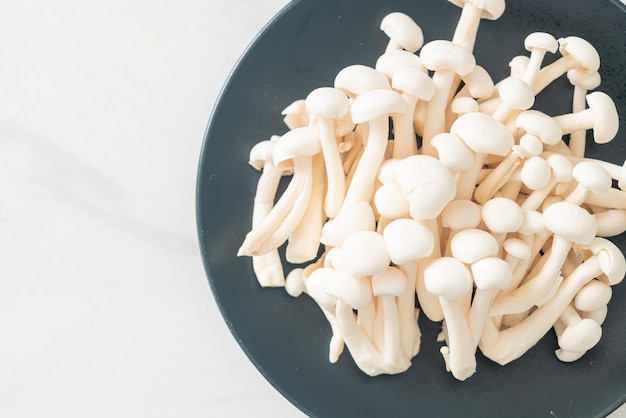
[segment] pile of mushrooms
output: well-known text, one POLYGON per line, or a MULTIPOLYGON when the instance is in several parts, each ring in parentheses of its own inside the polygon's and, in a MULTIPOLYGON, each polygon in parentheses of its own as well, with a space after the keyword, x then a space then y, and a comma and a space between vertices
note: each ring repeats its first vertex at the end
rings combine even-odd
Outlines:
POLYGON ((496 83, 476 61, 472 51, 480 19, 498 19, 505 10, 504 0, 449 0, 463 9, 452 41, 436 40, 424 44, 421 28, 406 13, 391 13, 382 20, 381 29, 389 38, 388 46, 373 66, 354 64, 339 71, 332 86, 318 88, 282 111, 289 132, 258 143, 250 152, 250 164, 261 172, 254 202, 252 226, 237 255, 250 256, 260 286, 284 286, 289 296, 309 295, 319 306, 332 328, 328 359, 334 363, 346 347, 360 369, 369 375, 403 373, 420 349, 419 311, 432 321, 442 321, 441 352, 446 370, 461 381, 476 373, 476 350, 502 366, 518 358, 553 328, 557 338, 556 358, 566 363, 578 359, 599 342, 613 286, 622 280, 626 272, 626 262, 619 248, 606 238, 626 231, 626 167, 584 157, 586 132, 590 130, 596 143, 610 142, 618 132, 618 115, 612 98, 596 89, 600 83, 598 53, 589 42, 574 36, 558 39, 545 32, 530 33, 523 42, 529 54, 510 59, 510 76, 496 83), (535 96, 558 77, 567 77, 572 85, 572 113, 550 116, 533 108, 535 96), (286 261, 299 266, 285 274, 278 248, 286 242, 286 261), (291 176, 288 186, 278 199, 277 189, 282 176, 291 176), (545 54, 561 54, 552 64, 542 65, 545 54))

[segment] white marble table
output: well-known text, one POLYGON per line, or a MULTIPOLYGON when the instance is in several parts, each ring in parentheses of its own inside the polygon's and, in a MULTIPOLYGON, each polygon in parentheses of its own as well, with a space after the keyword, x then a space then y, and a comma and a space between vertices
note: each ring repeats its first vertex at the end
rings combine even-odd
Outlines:
MULTIPOLYGON (((87 1, 5 0, 0 7, 0 238, 0 416, 10 418, 191 417, 304 416, 265 381, 243 354, 224 324, 207 285, 197 245, 194 216, 196 167, 203 134, 215 99, 233 64, 264 23, 286 4, 288 0, 195 0, 177 1, 119 0, 87 1)), ((613 415, 626 417, 625 408, 613 415)))

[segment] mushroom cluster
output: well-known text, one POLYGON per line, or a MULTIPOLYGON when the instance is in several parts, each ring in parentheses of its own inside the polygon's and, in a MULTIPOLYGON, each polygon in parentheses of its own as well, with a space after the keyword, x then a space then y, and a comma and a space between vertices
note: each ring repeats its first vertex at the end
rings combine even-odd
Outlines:
POLYGON ((530 54, 511 58, 510 76, 496 83, 474 59, 473 48, 480 19, 498 19, 505 10, 504 0, 449 0, 463 9, 453 39, 425 42, 420 27, 406 14, 395 12, 384 17, 380 28, 389 38, 388 46, 373 66, 355 64, 340 70, 331 86, 317 88, 282 111, 288 132, 259 143, 250 151, 250 164, 261 173, 254 202, 252 226, 237 254, 250 257, 260 286, 284 286, 289 296, 309 295, 319 306, 332 328, 328 360, 335 362, 346 347, 359 368, 370 376, 405 372, 420 349, 419 311, 432 321, 442 321, 441 352, 445 369, 460 381, 476 373, 476 350, 502 365, 517 359, 553 328, 557 338, 556 358, 567 363, 578 359, 599 342, 612 288, 626 275, 626 262, 619 248, 606 238, 626 231, 626 167, 583 156, 587 130, 598 144, 610 142, 618 132, 618 114, 610 96, 596 89, 600 83, 598 53, 589 42, 574 36, 558 39, 543 31, 529 34, 523 43, 530 54), (560 76, 566 76, 573 85, 572 114, 549 115, 533 108, 536 95, 560 76), (285 260, 296 266, 286 275, 277 249, 286 244, 285 260), (276 197, 281 177, 292 176, 284 193, 276 197), (550 65, 542 65, 545 54, 561 54, 550 65))

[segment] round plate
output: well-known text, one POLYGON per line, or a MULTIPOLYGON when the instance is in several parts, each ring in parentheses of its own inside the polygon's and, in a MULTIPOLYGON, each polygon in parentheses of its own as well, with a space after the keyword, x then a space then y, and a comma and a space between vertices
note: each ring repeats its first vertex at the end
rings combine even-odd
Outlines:
MULTIPOLYGON (((292 101, 305 97, 314 88, 332 85, 336 72, 350 64, 374 65, 388 40, 379 29, 380 20, 389 12, 402 11, 413 17, 423 30, 425 40, 450 39, 461 10, 445 0, 337 0, 304 0, 291 2, 257 37, 232 73, 215 108, 207 131, 199 168, 197 199, 198 232, 207 274, 218 305, 235 338, 258 369, 282 394, 311 417, 432 417, 469 416, 484 417, 604 417, 626 401, 626 285, 615 286, 601 342, 576 363, 563 364, 554 355, 556 344, 552 331, 522 357, 503 368, 479 355, 477 373, 465 382, 456 381, 446 370, 435 339, 441 325, 420 317, 422 345, 409 370, 401 375, 369 377, 358 370, 346 350, 335 365, 328 362, 329 325, 318 308, 307 295, 292 299, 283 289, 262 289, 254 278, 250 258, 235 255, 250 227, 252 202, 259 173, 247 165, 249 149, 257 142, 287 131, 280 113, 292 101)), ((497 21, 482 21, 475 50, 477 63, 485 67, 496 81, 508 75, 510 58, 527 53, 522 46, 526 35, 535 31, 547 31, 558 38, 573 35, 585 38, 597 48, 602 59, 602 90, 614 97, 624 125, 626 110, 626 89, 624 82, 626 13, 620 4, 606 0, 571 0, 567 2, 530 0, 509 2, 504 15, 497 21)), ((554 115, 569 112, 572 88, 564 76, 539 96, 535 107, 554 115)), ((589 145, 588 155, 621 164, 626 156, 624 141, 626 129, 621 129, 617 140, 603 146, 589 145)), ((624 235, 613 240, 626 250, 624 235)))

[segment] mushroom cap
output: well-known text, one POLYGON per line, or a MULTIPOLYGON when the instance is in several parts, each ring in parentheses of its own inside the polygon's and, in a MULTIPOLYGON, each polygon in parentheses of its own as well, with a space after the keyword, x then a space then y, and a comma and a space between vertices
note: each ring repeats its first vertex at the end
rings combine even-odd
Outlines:
POLYGON ((551 179, 551 168, 549 163, 543 158, 539 156, 532 156, 526 159, 521 169, 520 174, 523 184, 532 190, 538 190, 548 185, 551 179))
POLYGON ((580 185, 594 193, 599 194, 605 193, 607 191, 612 187, 612 180, 609 174, 603 167, 596 163, 591 161, 581 161, 574 166, 572 172, 572 176, 580 185))
POLYGON ((372 300, 372 288, 369 278, 365 277, 355 277, 345 270, 336 270, 328 279, 325 284, 325 289, 326 293, 344 301, 354 309, 361 309, 368 305, 372 300))
POLYGON ((406 195, 410 205, 410 215, 416 219, 435 219, 443 209, 454 197, 456 193, 456 185, 454 177, 448 168, 436 158, 424 155, 414 155, 402 159, 397 165, 395 171, 396 183, 406 195))
POLYGON ((554 153, 547 156, 546 160, 550 165, 552 172, 552 174, 558 182, 563 183, 571 181, 573 178, 572 173, 573 169, 573 165, 571 161, 566 157, 558 153, 554 153))
POLYGON ((335 218, 326 222, 322 228, 322 233, 321 242, 326 245, 331 246, 342 246, 346 238, 356 232, 363 231, 374 231, 376 227, 376 222, 374 212, 372 208, 368 202, 362 201, 354 205, 348 207, 344 210, 340 211, 339 215, 335 218))
POLYGON ((600 264, 600 268, 604 274, 598 279, 602 279, 612 286, 621 282, 626 274, 626 260, 620 248, 608 239, 600 237, 595 237, 589 244, 581 247, 581 248, 585 254, 591 253, 596 255, 600 264))
POLYGON ((496 256, 489 256, 481 259, 473 263, 470 268, 476 287, 480 289, 503 289, 507 287, 512 280, 512 272, 507 262, 496 256))
POLYGON ((487 99, 492 96, 494 88, 494 82, 490 75, 485 69, 485 68, 479 65, 475 65, 472 71, 462 77, 463 82, 468 89, 471 97, 481 99, 487 99))
POLYGON ((587 283, 579 290, 574 299, 574 305, 577 310, 589 312, 598 310, 607 305, 612 297, 612 290, 611 286, 602 281, 594 279, 587 283))
POLYGON ((459 171, 467 169, 471 167, 474 159, 474 153, 459 137, 453 134, 445 132, 443 132, 434 136, 431 140, 431 144, 436 150, 440 161, 444 163, 448 167, 453 170, 459 171))
POLYGON ((479 111, 479 105, 477 101, 471 97, 458 97, 453 99, 450 105, 451 111, 457 115, 479 111))
POLYGON ((412 219, 396 219, 388 224, 383 231, 383 237, 389 257, 394 264, 399 265, 414 261, 420 258, 428 256, 432 253, 434 246, 434 238, 431 230, 419 222, 412 219))
POLYGON ((598 92, 589 93, 586 97, 587 102, 594 118, 593 135, 594 141, 599 144, 604 144, 610 142, 617 134, 619 127, 619 118, 614 101, 605 93, 597 91, 598 92))
POLYGON ((557 51, 559 44, 556 38, 550 34, 545 32, 533 32, 526 37, 524 42, 525 50, 531 51, 534 49, 539 49, 553 53, 557 51))
POLYGON ((530 59, 527 55, 519 55, 512 58, 509 63, 510 70, 510 75, 514 77, 522 78, 528 66, 530 59))
POLYGON ((469 74, 474 68, 476 64, 474 55, 466 48, 460 45, 455 44, 450 41, 442 40, 434 40, 424 45, 420 53, 420 57, 425 67, 432 71, 447 70, 452 71, 461 76, 469 74))
POLYGON ((329 294, 326 291, 327 282, 333 274, 335 270, 331 268, 322 267, 312 271, 310 275, 305 280, 306 291, 309 295, 311 297, 323 307, 328 309, 332 309, 336 302, 336 297, 329 294))
POLYGON ((481 18, 489 20, 496 20, 504 13, 505 7, 505 0, 448 0, 452 3, 459 7, 463 8, 466 2, 473 4, 477 8, 483 10, 481 18))
POLYGON ((594 320, 585 318, 574 324, 567 327, 562 333, 558 339, 558 343, 561 348, 567 351, 574 352, 583 352, 588 350, 595 346, 599 341, 602 335, 602 327, 594 320))
POLYGON ((557 121, 543 112, 536 110, 526 110, 518 115, 515 122, 515 127, 522 129, 528 133, 537 137, 545 144, 554 145, 558 143, 562 138, 563 135, 561 127, 557 121))
POLYGON ((591 73, 587 72, 575 68, 567 71, 567 77, 572 85, 582 88, 586 90, 592 90, 598 87, 601 83, 601 77, 598 71, 592 72, 591 73))
POLYGON ((381 22, 380 29, 391 39, 406 50, 413 53, 417 51, 422 47, 424 40, 422 31, 418 24, 409 16, 400 12, 392 12, 384 17, 381 22))
POLYGON ((590 244, 596 235, 597 225, 594 217, 586 210, 574 204, 564 201, 552 204, 543 211, 543 220, 547 229, 553 233, 562 237, 571 242, 585 245, 590 244))
POLYGON ((382 184, 389 184, 395 182, 395 168, 402 159, 396 158, 390 158, 383 161, 378 169, 377 178, 382 184))
POLYGON ((431 261, 426 266, 424 270, 424 281, 427 291, 435 295, 449 299, 460 299, 470 292, 473 286, 473 283, 470 271, 462 262, 452 257, 442 257, 431 261))
POLYGON ((503 156, 507 155, 514 144, 514 139, 511 133, 504 125, 485 113, 477 112, 473 112, 459 116, 453 123, 449 131, 456 135, 464 141, 466 145, 476 153, 485 154, 491 154, 503 156))
POLYGON ((345 93, 333 87, 320 87, 310 92, 305 100, 305 104, 307 112, 320 118, 325 119, 337 119, 346 115, 349 110, 349 100, 345 93))
POLYGON ((334 80, 334 87, 342 91, 349 96, 353 98, 366 92, 371 90, 382 89, 390 89, 390 85, 386 76, 373 68, 364 65, 356 64, 345 67, 339 71, 334 80))
POLYGON ((507 238, 503 243, 503 247, 506 253, 518 259, 523 260, 529 260, 531 256, 531 250, 530 246, 523 241, 517 238, 507 238))
POLYGON ((533 106, 535 99, 535 95, 531 87, 525 82, 522 79, 514 77, 507 77, 499 83, 498 92, 500 97, 509 109, 520 110, 526 110, 533 106))
POLYGON ((251 148, 249 155, 249 164, 257 170, 262 170, 263 166, 268 162, 273 162, 273 153, 275 142, 269 140, 265 140, 257 143, 251 148))
POLYGON ((290 167, 294 158, 305 156, 309 157, 321 152, 321 146, 317 131, 313 128, 308 126, 290 130, 277 140, 274 146, 273 155, 273 159, 276 167, 281 170, 290 167))
POLYGON ((435 87, 431 78, 426 74, 417 68, 413 67, 406 67, 395 71, 391 84, 393 89, 404 92, 421 100, 430 100, 433 96, 435 92, 435 87))
POLYGON ((390 261, 382 235, 373 231, 360 231, 352 234, 345 240, 342 249, 342 259, 344 267, 353 277, 360 277, 384 273, 389 265, 390 261))
POLYGON ((396 71, 403 68, 410 67, 416 68, 423 72, 427 72, 426 68, 423 64, 419 56, 406 50, 390 50, 380 55, 376 62, 375 67, 376 70, 384 74, 387 78, 392 79, 396 71))
POLYGON ((484 203, 481 209, 481 215, 482 219, 490 230, 495 233, 505 233, 517 231, 522 225, 524 217, 521 207, 514 201, 508 198, 502 197, 495 197, 484 203))
POLYGON ((598 53, 594 46, 583 38, 573 36, 558 39, 560 52, 563 56, 573 59, 585 72, 593 72, 598 71, 600 64, 600 58, 598 53))
POLYGON ((297 297, 305 290, 304 275, 303 276, 304 268, 293 268, 288 274, 285 279, 285 290, 291 297, 297 297))
POLYGON ((536 156, 540 155, 543 151, 543 143, 537 136, 530 134, 523 134, 519 141, 519 147, 523 153, 522 158, 527 158, 532 156, 536 156))
POLYGON ((449 228, 454 231, 459 231, 465 229, 477 228, 481 221, 481 206, 471 200, 459 199, 448 203, 441 213, 441 218, 442 226, 449 228))
POLYGON ((409 203, 401 189, 393 183, 384 184, 377 189, 374 195, 374 204, 379 214, 387 218, 394 219, 403 218, 409 214, 409 203))
POLYGON ((400 296, 406 288, 408 281, 405 274, 399 269, 390 265, 383 274, 372 276, 372 289, 375 296, 385 295, 392 296, 400 296))
POLYGON ((497 240, 489 233, 480 229, 465 229, 456 233, 451 240, 450 245, 452 256, 464 263, 471 264, 482 258, 497 255, 499 250, 499 246, 497 240))
POLYGON ((305 103, 305 99, 298 99, 293 102, 284 109, 281 113, 284 117, 283 121, 290 129, 294 129, 300 127, 307 126, 309 123, 309 118, 310 116, 306 110, 305 103))
POLYGON ((555 356, 562 362, 573 362, 579 359, 586 354, 586 351, 578 352, 572 352, 559 348, 560 349, 555 350, 555 356))
POLYGON ((400 94, 390 89, 378 89, 365 92, 359 96, 353 101, 351 109, 352 119, 355 123, 363 123, 371 121, 383 116, 397 114, 403 114, 406 110, 406 103, 400 94))

